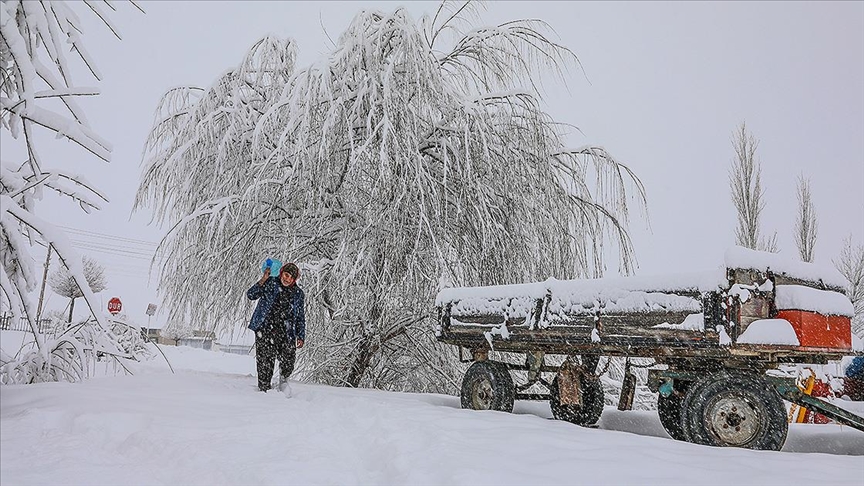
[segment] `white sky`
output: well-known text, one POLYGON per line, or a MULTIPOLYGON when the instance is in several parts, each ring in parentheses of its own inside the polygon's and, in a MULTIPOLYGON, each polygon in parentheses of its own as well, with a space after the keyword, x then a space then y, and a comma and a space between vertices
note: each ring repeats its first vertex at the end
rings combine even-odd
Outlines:
MULTIPOLYGON (((731 134, 743 120, 758 140, 767 203, 762 228, 768 235, 776 231, 782 254, 796 255, 792 232, 796 210, 796 179, 800 174, 810 178, 819 222, 816 262, 830 264, 847 235, 864 244, 864 2, 683 3, 496 2, 487 4, 480 23, 491 24, 517 18, 536 18, 548 21, 560 37, 560 42, 579 55, 587 76, 573 70, 566 88, 551 79, 544 87, 549 110, 557 120, 577 125, 585 135, 572 139, 572 145, 599 144, 636 172, 646 186, 651 229, 639 212, 634 210, 631 231, 642 274, 701 270, 721 262, 723 250, 734 243, 735 213, 729 195, 727 175, 732 158, 731 134)), ((91 233, 72 233, 73 239, 88 242, 86 252, 108 266, 109 289, 102 293, 104 300, 119 294, 129 315, 143 322, 147 302, 159 303, 146 277, 146 262, 137 255, 152 246, 108 238, 103 235, 156 242, 165 230, 146 225, 148 213, 129 217, 140 171, 141 153, 158 99, 168 88, 179 85, 208 86, 219 74, 239 63, 247 49, 265 33, 294 38, 301 49, 297 65, 305 65, 329 48, 328 35, 335 40, 361 8, 393 10, 399 2, 144 2, 145 15, 121 2, 112 18, 124 37, 119 42, 79 4, 78 11, 85 25, 85 42, 103 74, 101 97, 82 101, 93 128, 114 144, 113 162, 108 166, 60 141, 42 151, 85 174, 112 199, 106 210, 88 216, 71 212, 50 195, 38 211, 44 219, 91 233)), ((406 5, 415 18, 436 8, 437 3, 410 2, 406 5)), ((214 278, 255 279, 253 268, 248 275, 222 275, 214 268, 214 278)), ((7 132, 3 131, 3 158, 14 155, 7 132)), ((82 66, 77 72, 80 86, 94 86, 82 66)), ((54 294, 48 308, 62 308, 66 303, 54 294)))

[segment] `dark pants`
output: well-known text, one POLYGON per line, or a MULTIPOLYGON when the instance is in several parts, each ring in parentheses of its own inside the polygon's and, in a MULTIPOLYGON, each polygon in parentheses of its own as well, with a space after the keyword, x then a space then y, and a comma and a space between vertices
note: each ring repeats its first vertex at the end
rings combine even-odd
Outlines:
POLYGON ((276 358, 279 360, 282 378, 286 381, 294 369, 296 349, 293 339, 289 338, 283 325, 266 322, 264 326, 257 332, 255 338, 258 385, 260 390, 270 390, 270 383, 273 375, 276 358))

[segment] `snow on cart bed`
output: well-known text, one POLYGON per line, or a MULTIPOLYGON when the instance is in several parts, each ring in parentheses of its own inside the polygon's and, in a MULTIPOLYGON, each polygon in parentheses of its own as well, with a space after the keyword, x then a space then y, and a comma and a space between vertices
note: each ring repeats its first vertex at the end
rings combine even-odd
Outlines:
POLYGON ((546 319, 552 324, 568 315, 592 315, 600 312, 605 314, 664 312, 674 313, 701 312, 700 293, 720 289, 726 282, 724 269, 718 269, 713 271, 652 277, 625 277, 560 281, 552 278, 542 282, 524 284, 480 287, 451 288, 442 290, 437 296, 436 305, 442 307, 450 305, 450 316, 455 317, 467 316, 496 315, 511 318, 530 318, 539 300, 549 297, 546 319))

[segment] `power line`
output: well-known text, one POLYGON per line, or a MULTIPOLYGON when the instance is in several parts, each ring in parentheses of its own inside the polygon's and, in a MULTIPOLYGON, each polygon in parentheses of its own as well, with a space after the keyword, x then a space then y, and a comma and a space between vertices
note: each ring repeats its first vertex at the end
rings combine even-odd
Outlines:
POLYGON ((117 254, 123 256, 129 256, 135 258, 148 259, 156 258, 157 260, 166 258, 164 254, 160 254, 152 253, 142 249, 137 249, 129 247, 118 246, 110 246, 94 242, 90 242, 81 240, 71 239, 72 246, 97 251, 102 251, 117 254))
POLYGON ((116 277, 143 278, 150 282, 158 280, 162 267, 167 257, 163 252, 156 253, 159 244, 155 242, 119 236, 60 225, 56 225, 62 229, 69 232, 72 246, 82 251, 95 253, 104 264, 106 259, 105 272, 116 277))
POLYGON ((97 237, 101 239, 109 239, 147 246, 158 247, 159 243, 145 240, 123 237, 102 233, 59 225, 58 227, 70 232, 79 234, 83 236, 88 236, 97 237))

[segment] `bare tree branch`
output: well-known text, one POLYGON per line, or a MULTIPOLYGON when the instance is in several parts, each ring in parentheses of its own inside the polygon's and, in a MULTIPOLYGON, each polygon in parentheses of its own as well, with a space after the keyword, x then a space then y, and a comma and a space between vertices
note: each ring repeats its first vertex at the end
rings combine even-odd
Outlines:
POLYGON ((759 143, 752 134, 747 131, 746 124, 742 123, 737 131, 733 134, 732 141, 735 156, 729 174, 729 181, 732 199, 738 215, 738 223, 735 233, 737 245, 756 250, 777 252, 776 233, 771 237, 766 238, 761 235, 761 214, 765 207, 764 196, 764 190, 761 184, 761 166, 756 156, 756 151, 759 143))
POLYGON ((834 260, 834 264, 838 271, 845 276, 849 283, 847 290, 847 295, 852 302, 854 307, 854 315, 852 323, 852 329, 855 334, 862 339, 864 339, 864 245, 858 244, 854 244, 851 235, 844 240, 844 245, 838 258, 834 260))
POLYGON ((810 190, 810 181, 802 176, 798 180, 798 189, 797 193, 798 201, 798 211, 794 230, 796 246, 802 261, 809 262, 813 262, 816 241, 818 232, 818 224, 810 190))

